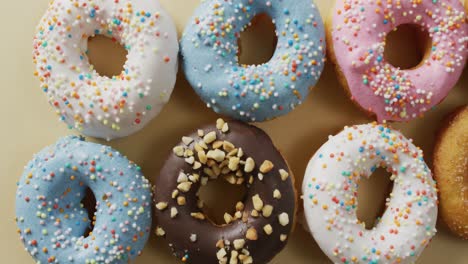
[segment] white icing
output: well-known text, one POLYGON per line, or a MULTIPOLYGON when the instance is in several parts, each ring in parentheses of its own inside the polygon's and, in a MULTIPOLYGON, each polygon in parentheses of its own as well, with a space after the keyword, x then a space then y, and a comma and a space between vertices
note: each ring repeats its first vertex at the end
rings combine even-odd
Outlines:
POLYGON ((435 226, 437 215, 437 197, 435 183, 432 179, 431 173, 424 161, 421 150, 415 146, 399 132, 379 125, 368 124, 346 128, 336 136, 330 136, 329 141, 322 146, 309 162, 302 185, 306 220, 313 236, 326 255, 335 263, 414 263, 436 231, 435 226), (387 202, 387 208, 380 220, 372 230, 366 230, 363 223, 359 223, 356 215, 357 207, 357 189, 360 176, 369 177, 375 169, 384 164, 393 175, 394 183, 393 190, 387 202))
POLYGON ((177 33, 173 22, 157 1, 132 0, 109 1, 105 0, 57 0, 52 2, 38 27, 38 32, 34 40, 34 59, 42 87, 46 93, 49 101, 56 109, 61 119, 85 135, 108 139, 112 139, 127 136, 143 128, 151 119, 157 115, 170 97, 176 80, 178 51, 177 33), (129 52, 121 75, 111 78, 99 75, 90 64, 86 55, 88 37, 93 37, 96 33, 115 38, 129 52))

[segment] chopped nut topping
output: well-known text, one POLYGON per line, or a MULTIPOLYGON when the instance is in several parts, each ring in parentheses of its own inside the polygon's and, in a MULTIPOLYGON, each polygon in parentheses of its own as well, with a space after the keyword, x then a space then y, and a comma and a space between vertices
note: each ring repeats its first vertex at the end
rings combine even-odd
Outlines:
POLYGON ((190 157, 185 159, 185 162, 192 165, 195 161, 194 157, 192 156, 190 157))
POLYGON ((197 212, 195 213, 191 213, 191 216, 196 219, 201 220, 205 220, 205 215, 203 213, 197 212))
POLYGON ((221 248, 216 254, 216 255, 218 259, 219 260, 223 259, 227 254, 226 250, 223 248, 221 248))
POLYGON ((253 259, 252 256, 247 256, 242 262, 242 264, 251 264, 253 263, 253 259))
POLYGON ((197 133, 199 137, 203 137, 204 135, 204 131, 200 129, 197 131, 197 133))
POLYGON ((221 130, 223 133, 227 133, 229 130, 229 128, 228 123, 224 123, 224 125, 223 125, 221 130))
POLYGON ((214 149, 218 149, 222 147, 223 146, 223 142, 221 141, 216 141, 212 144, 212 148, 214 149))
POLYGON ((277 189, 275 189, 273 193, 273 197, 276 199, 281 199, 281 194, 279 190, 277 189))
POLYGON ((214 160, 218 162, 222 162, 224 160, 225 156, 225 152, 218 149, 214 149, 216 150, 212 150, 208 151, 207 156, 209 158, 214 160))
POLYGON ((244 169, 244 172, 248 173, 252 172, 255 166, 255 164, 254 160, 250 157, 248 158, 247 158, 244 169))
POLYGON ((238 262, 237 258, 239 254, 237 251, 233 250, 231 252, 231 256, 229 262, 229 264, 237 264, 238 262))
POLYGON ((232 184, 236 184, 236 179, 237 181, 236 177, 235 177, 231 174, 232 175, 228 175, 224 176, 224 178, 228 183, 232 184))
MULTIPOLYGON (((228 167, 224 166, 223 166, 219 168, 223 168, 221 170, 221 173, 225 175, 230 173, 231 171, 228 167)), ((223 165, 222 163, 221 165, 223 165)))
POLYGON ((225 213, 224 215, 224 219, 226 223, 226 224, 230 224, 231 223, 233 219, 231 215, 229 213, 225 213))
POLYGON ((156 208, 161 211, 167 208, 168 204, 167 202, 160 202, 156 204, 156 208))
POLYGON ((240 158, 236 157, 232 157, 229 159, 229 163, 228 168, 232 171, 236 171, 238 170, 238 166, 240 161, 240 158))
POLYGON ((259 174, 257 175, 259 180, 262 181, 264 177, 265 176, 261 173, 257 173, 259 174))
POLYGON ((205 152, 203 151, 198 151, 197 154, 199 160, 202 164, 206 164, 207 160, 207 157, 205 152))
POLYGON ((215 173, 209 168, 205 168, 204 167, 203 172, 212 179, 215 179, 216 177, 215 173))
POLYGON ((184 153, 184 157, 190 157, 194 155, 192 154, 194 154, 192 149, 185 149, 184 153))
POLYGON ((224 248, 225 247, 224 242, 221 238, 220 240, 218 240, 216 244, 216 248, 224 248))
POLYGON ((223 119, 219 118, 218 120, 217 118, 216 124, 216 128, 219 130, 221 130, 225 123, 225 121, 223 119))
POLYGON ((172 207, 170 213, 171 218, 175 218, 177 216, 178 212, 177 208, 176 207, 172 207))
POLYGON ((263 202, 258 194, 257 194, 253 196, 252 199, 255 210, 260 211, 262 210, 263 206, 263 202))
POLYGON ((244 205, 243 203, 239 201, 240 202, 237 202, 235 207, 236 209, 236 211, 240 211, 244 210, 244 205))
POLYGON ((217 178, 221 173, 221 168, 220 170, 219 166, 215 165, 212 167, 212 169, 216 176, 217 178))
POLYGON ((233 241, 234 248, 237 250, 239 250, 243 248, 245 244, 245 240, 243 239, 237 239, 233 241))
POLYGON ((241 211, 237 211, 234 215, 236 219, 238 219, 242 217, 242 212, 241 211))
POLYGON ((243 157, 244 153, 242 149, 243 148, 239 148, 237 154, 237 155, 239 158, 243 157))
POLYGON ((262 215, 267 218, 270 217, 273 211, 273 206, 269 205, 265 205, 262 210, 262 215))
POLYGON ((177 179, 177 183, 180 183, 188 181, 188 178, 186 174, 182 172, 180 172, 177 179))
MULTIPOLYGON (((239 149, 234 149, 230 151, 227 155, 228 157, 237 156, 238 150, 239 149)), ((241 161, 241 165, 242 164, 246 162, 241 161)))
POLYGON ((280 235, 280 240, 283 242, 287 239, 287 235, 283 234, 280 235))
POLYGON ((224 141, 223 144, 223 148, 226 152, 230 153, 231 151, 235 149, 235 147, 232 143, 228 141, 224 141))
POLYGON ((273 169, 274 166, 272 162, 268 160, 265 160, 260 167, 260 172, 265 174, 269 172, 273 169))
POLYGON ((243 184, 244 180, 244 178, 238 178, 236 184, 239 185, 243 184))
POLYGON ((191 188, 192 182, 190 182, 186 181, 188 182, 183 182, 178 185, 177 188, 178 189, 183 192, 188 192, 191 188))
POLYGON ((257 232, 255 228, 252 227, 248 229, 246 233, 246 238, 249 240, 257 240, 258 238, 257 232))
POLYGON ((188 146, 189 145, 194 141, 194 139, 190 137, 182 137, 182 142, 186 145, 188 146))
POLYGON ((195 170, 199 170, 197 169, 201 168, 202 164, 200 162, 196 161, 195 162, 193 165, 193 169, 195 170))
POLYGON ((187 204, 186 203, 186 198, 183 196, 178 196, 177 199, 177 204, 182 206, 183 205, 187 204))
POLYGON ((278 216, 279 222, 282 226, 285 226, 289 224, 289 218, 288 214, 283 212, 284 213, 282 213, 278 216))
POLYGON ((192 242, 196 242, 197 240, 197 235, 195 234, 191 234, 190 237, 190 241, 192 242))
POLYGON ((264 231, 267 235, 271 235, 273 231, 273 229, 271 225, 269 224, 265 225, 263 228, 264 231))
POLYGON ((189 176, 189 180, 194 183, 198 182, 200 177, 198 174, 194 174, 189 176))
POLYGON ((251 174, 249 177, 248 183, 249 181, 249 184, 253 184, 254 180, 254 178, 251 174))
POLYGON ((217 133, 213 131, 205 135, 203 139, 206 144, 209 144, 215 141, 217 137, 216 134, 217 133))
POLYGON ((173 148, 173 153, 179 157, 182 157, 184 154, 184 147, 182 146, 177 146, 173 148))
POLYGON ((157 236, 161 236, 160 237, 165 235, 165 231, 160 227, 159 226, 156 228, 156 232, 155 232, 157 236))
POLYGON ((194 150, 197 152, 203 151, 203 148, 198 144, 200 143, 195 143, 194 146, 194 150))
POLYGON ((199 141, 198 143, 201 148, 206 150, 207 148, 208 150, 208 147, 204 141, 199 141))
POLYGON ((256 218, 257 217, 259 216, 259 212, 258 211, 254 209, 254 210, 251 211, 251 216, 256 218))
POLYGON ((179 192, 178 190, 173 190, 172 194, 171 195, 172 199, 174 199, 178 196, 179 192))
POLYGON ((281 176, 281 178, 284 182, 289 176, 289 173, 283 169, 280 169, 279 172, 281 176))

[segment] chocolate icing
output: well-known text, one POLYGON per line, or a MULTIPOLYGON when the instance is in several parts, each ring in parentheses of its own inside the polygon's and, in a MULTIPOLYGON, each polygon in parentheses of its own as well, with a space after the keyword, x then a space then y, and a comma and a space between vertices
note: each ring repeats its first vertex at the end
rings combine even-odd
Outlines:
MULTIPOLYGON (((292 176, 282 180, 279 170, 283 169, 292 175, 283 157, 273 144, 268 135, 259 128, 236 121, 229 121, 229 132, 223 133, 213 125, 202 128, 206 134, 216 130, 217 140, 228 141, 234 144, 236 148, 242 148, 245 157, 252 157, 255 162, 255 169, 250 173, 244 175, 247 188, 246 196, 244 201, 245 207, 243 212, 249 214, 245 224, 241 218, 229 224, 218 226, 208 219, 199 220, 192 217, 190 213, 203 211, 197 205, 198 198, 196 194, 200 187, 200 181, 192 184, 191 189, 186 193, 179 192, 186 198, 186 204, 182 206, 178 205, 177 200, 172 198, 172 193, 178 187, 177 179, 181 171, 187 174, 197 173, 202 177, 204 165, 199 170, 193 170, 192 165, 185 162, 184 157, 178 157, 175 153, 171 152, 156 181, 154 200, 156 205, 161 202, 167 203, 167 208, 162 210, 155 209, 157 227, 165 231, 159 235, 164 236, 176 257, 190 263, 219 263, 216 253, 220 249, 216 246, 219 240, 232 242, 229 248, 226 243, 227 263, 234 248, 233 241, 237 239, 245 239, 244 249, 248 250, 253 259, 253 263, 265 263, 269 261, 284 248, 287 242, 285 235, 289 235, 292 229, 295 218, 296 195, 294 190, 292 176), (263 217, 261 211, 259 217, 254 217, 249 213, 255 209, 251 197, 258 194, 266 205, 272 205, 274 209, 271 215, 267 218, 263 217), (263 181, 257 177, 261 164, 266 160, 272 161, 274 168, 269 172, 264 174, 263 181), (246 231, 252 227, 257 230, 258 240, 246 240, 246 231), (282 213, 287 213, 289 217, 289 223, 285 226, 281 225, 278 216, 282 213), (271 225, 273 231, 270 235, 266 234, 263 228, 267 223, 271 225), (171 219, 171 207, 176 207, 179 213, 171 219), (280 190, 281 198, 277 199, 272 196, 275 189, 280 190), (250 175, 255 176, 252 184, 247 183, 250 175), (191 235, 196 233, 196 241, 190 240, 191 235), (283 234, 283 241, 279 238, 283 234)), ((182 146, 193 150, 195 142, 204 141, 196 132, 188 136, 196 140, 187 146, 182 142, 177 145, 182 146)), ((210 150, 212 144, 208 144, 210 150)), ((196 160, 198 159, 194 149, 196 160)))

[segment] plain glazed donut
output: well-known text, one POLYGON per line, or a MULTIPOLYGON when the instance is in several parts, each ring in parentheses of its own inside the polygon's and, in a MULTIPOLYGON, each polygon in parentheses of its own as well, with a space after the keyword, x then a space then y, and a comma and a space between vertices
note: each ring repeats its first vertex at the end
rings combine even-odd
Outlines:
POLYGON ((345 127, 342 132, 335 136, 330 136, 329 140, 318 150, 308 164, 303 183, 303 194, 305 214, 309 229, 323 252, 335 263, 414 263, 436 232, 435 226, 437 217, 437 191, 429 169, 423 159, 422 151, 400 133, 389 128, 374 124, 345 127), (373 229, 367 230, 364 224, 357 219, 357 193, 360 177, 369 177, 378 167, 385 167, 392 175, 393 189, 386 204, 386 210, 373 229))
POLYGON ((434 175, 438 185, 440 202, 440 209, 441 215, 444 221, 453 232, 464 239, 468 239, 468 106, 464 106, 447 118, 445 125, 441 128, 436 145, 434 153, 434 175))
POLYGON ((175 147, 165 163, 156 181, 154 198, 156 209, 156 234, 165 238, 177 258, 189 263, 266 263, 284 248, 295 223, 296 197, 292 175, 285 160, 274 146, 267 134, 258 128, 235 121, 227 123, 219 119, 216 126, 207 126, 186 137, 175 147), (203 202, 197 198, 200 186, 220 178, 232 184, 245 184, 247 191, 244 200, 237 203, 235 214, 224 213, 225 224, 220 226, 213 223, 202 211, 203 202))
POLYGON ((288 113, 303 102, 309 93, 310 88, 316 84, 323 70, 325 58, 325 34, 322 20, 318 10, 311 0, 296 0, 292 6, 289 1, 273 0, 252 1, 248 0, 210 0, 203 1, 186 28, 181 40, 181 52, 185 75, 194 89, 207 105, 216 112, 246 122, 259 122, 271 119, 288 113), (238 39, 255 15, 266 14, 270 16, 276 26, 278 41, 273 57, 269 62, 259 65, 239 65, 238 57, 239 53, 238 39))
POLYGON ((60 119, 86 136, 111 139, 127 136, 143 128, 154 117, 158 114, 171 95, 176 80, 178 52, 177 32, 171 18, 161 7, 157 1, 133 0, 107 1, 101 0, 54 0, 50 5, 39 25, 34 41, 34 61, 36 65, 36 74, 40 80, 42 89, 46 94, 49 102, 55 109, 60 119), (87 59, 87 39, 96 35, 104 35, 120 43, 128 52, 127 59, 120 75, 111 78, 99 75, 87 59))
POLYGON ((460 0, 416 1, 407 0, 391 1, 337 0, 327 28, 327 41, 330 57, 336 66, 340 80, 350 94, 353 101, 357 103, 360 107, 376 117, 378 121, 407 121, 418 117, 438 104, 444 99, 460 77, 468 55, 468 26, 465 22, 465 14, 460 0), (416 68, 405 70, 393 66, 386 61, 384 54, 387 34, 404 24, 417 25, 429 33, 432 40, 432 44, 422 61, 416 68))
POLYGON ((142 175, 139 167, 111 148, 97 144, 85 142, 76 137, 67 137, 59 140, 55 145, 46 148, 37 154, 28 164, 19 182, 16 197, 16 220, 21 238, 27 250, 37 263, 101 263, 124 264, 140 254, 150 234, 152 217, 151 204, 151 188, 147 179, 142 175), (88 219, 88 212, 81 203, 87 188, 91 189, 96 199, 96 212, 93 219, 88 219), (91 227, 91 220, 94 226, 91 233, 85 238, 85 231, 91 227))

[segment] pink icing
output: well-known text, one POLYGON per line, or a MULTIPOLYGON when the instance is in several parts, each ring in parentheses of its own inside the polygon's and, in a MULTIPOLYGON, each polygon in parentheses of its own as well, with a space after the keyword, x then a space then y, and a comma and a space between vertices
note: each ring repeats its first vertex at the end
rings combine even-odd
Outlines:
POLYGON ((333 46, 337 62, 347 80, 349 88, 354 100, 367 110, 375 114, 380 122, 385 120, 394 121, 406 121, 418 117, 442 101, 453 87, 459 78, 461 74, 468 55, 468 25, 465 21, 464 9, 459 0, 425 0, 419 1, 405 0, 337 0, 334 11, 332 32, 333 46), (419 25, 428 32, 432 40, 432 48, 431 53, 416 69, 402 70, 393 66, 386 62, 383 54, 385 45, 385 36, 398 26, 404 24, 415 24, 419 25))

